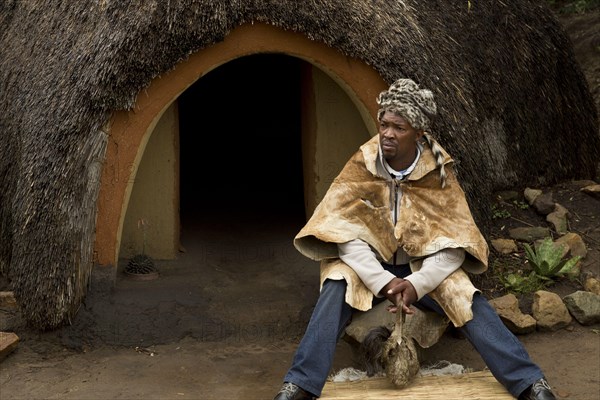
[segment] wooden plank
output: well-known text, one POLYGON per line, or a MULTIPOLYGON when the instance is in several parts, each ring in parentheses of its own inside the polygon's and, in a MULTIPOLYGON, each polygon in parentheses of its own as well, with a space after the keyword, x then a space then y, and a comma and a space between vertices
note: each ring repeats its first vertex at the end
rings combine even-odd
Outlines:
POLYGON ((14 333, 0 332, 0 362, 17 347, 19 341, 19 337, 14 333))
POLYGON ((456 375, 416 377, 410 385, 401 389, 396 388, 387 378, 373 378, 352 382, 327 382, 322 393, 321 400, 374 400, 397 399, 426 400, 469 399, 492 400, 514 400, 513 396, 487 371, 456 375))

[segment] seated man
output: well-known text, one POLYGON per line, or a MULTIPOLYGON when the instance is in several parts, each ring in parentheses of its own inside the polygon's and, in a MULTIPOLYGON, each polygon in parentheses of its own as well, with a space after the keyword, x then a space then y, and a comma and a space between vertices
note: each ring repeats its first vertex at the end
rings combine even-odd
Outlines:
POLYGON ((353 309, 368 310, 375 298, 387 298, 395 305, 402 303, 402 308, 392 307, 391 312, 412 313, 411 304, 416 303, 448 317, 473 345, 498 381, 512 394, 520 399, 555 399, 539 367, 531 361, 524 347, 504 325, 482 294, 472 285, 465 272, 480 273, 487 269, 488 247, 473 219, 463 192, 452 170, 453 161, 428 132, 436 109, 432 92, 418 87, 411 79, 399 79, 378 96, 379 134, 361 146, 334 181, 310 219, 293 241, 297 249, 311 259, 321 261, 321 292, 307 329, 275 400, 293 400, 319 398, 332 365, 336 344, 350 319, 353 309))

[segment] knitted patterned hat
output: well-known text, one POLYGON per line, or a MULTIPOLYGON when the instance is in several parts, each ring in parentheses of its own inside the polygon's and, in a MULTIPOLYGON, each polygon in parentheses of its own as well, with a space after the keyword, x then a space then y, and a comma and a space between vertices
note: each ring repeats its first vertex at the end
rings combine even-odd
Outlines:
POLYGON ((432 91, 425 89, 419 89, 418 85, 410 79, 399 79, 390 86, 388 90, 381 92, 377 98, 377 102, 380 107, 378 114, 379 119, 387 110, 401 115, 410 123, 413 128, 420 130, 429 130, 433 118, 437 111, 432 91))

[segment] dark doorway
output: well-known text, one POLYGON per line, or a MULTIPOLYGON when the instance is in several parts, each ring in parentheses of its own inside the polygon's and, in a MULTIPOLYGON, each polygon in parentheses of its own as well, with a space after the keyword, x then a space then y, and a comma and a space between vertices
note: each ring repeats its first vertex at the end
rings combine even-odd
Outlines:
POLYGON ((225 227, 270 222, 277 223, 294 221, 299 227, 304 221, 304 195, 302 169, 301 136, 301 69, 303 61, 289 56, 270 54, 243 57, 221 66, 200 79, 179 97, 180 139, 180 213, 183 242, 187 232, 209 223, 225 227))

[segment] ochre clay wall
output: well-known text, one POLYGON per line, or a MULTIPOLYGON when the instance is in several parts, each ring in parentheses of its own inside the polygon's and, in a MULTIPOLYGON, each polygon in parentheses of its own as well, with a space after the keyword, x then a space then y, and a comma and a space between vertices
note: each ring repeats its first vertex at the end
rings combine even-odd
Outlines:
POLYGON ((177 102, 174 102, 163 114, 149 138, 140 161, 136 162, 137 168, 123 224, 119 257, 124 258, 129 258, 142 252, 155 259, 175 259, 179 245, 179 154, 179 127, 177 111, 177 102))

